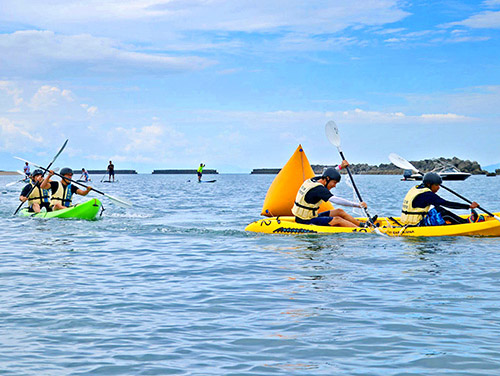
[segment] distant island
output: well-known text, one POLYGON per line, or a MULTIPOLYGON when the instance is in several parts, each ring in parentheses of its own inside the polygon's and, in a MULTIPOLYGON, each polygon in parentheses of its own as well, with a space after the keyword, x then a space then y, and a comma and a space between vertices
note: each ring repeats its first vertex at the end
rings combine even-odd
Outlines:
MULTIPOLYGON (((462 172, 466 172, 475 175, 484 175, 488 173, 487 171, 482 169, 479 163, 475 161, 466 160, 462 160, 457 157, 449 158, 439 157, 441 158, 428 159, 410 162, 418 169, 423 172, 428 172, 444 164, 448 165, 452 165, 462 172)), ((362 175, 402 175, 404 171, 390 163, 386 164, 370 165, 364 163, 360 164, 351 164, 350 169, 353 174, 362 175)), ((276 174, 282 169, 270 168, 253 169, 251 174, 276 174)), ((310 165, 316 174, 321 174, 325 168, 333 166, 331 165, 310 165)))

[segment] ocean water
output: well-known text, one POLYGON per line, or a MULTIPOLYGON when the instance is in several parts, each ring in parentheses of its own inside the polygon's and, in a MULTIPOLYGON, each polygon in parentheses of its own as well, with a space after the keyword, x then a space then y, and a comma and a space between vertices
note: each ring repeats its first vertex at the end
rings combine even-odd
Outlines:
MULTIPOLYGON (((119 184, 94 183, 97 189, 134 202, 134 208, 120 208, 103 198, 105 210, 99 221, 43 220, 12 216, 22 185, 5 188, 16 177, 0 176, 0 375, 413 375, 498 375, 500 371, 500 239, 471 237, 425 238, 385 238, 372 234, 286 236, 245 233, 244 227, 259 216, 265 194, 274 176, 237 174, 205 175, 206 179, 218 179, 214 184, 196 184, 196 177, 142 174, 133 176, 118 175, 119 184)), ((398 215, 402 199, 412 183, 399 181, 399 176, 356 176, 356 180, 372 215, 398 215)), ((500 177, 474 176, 463 182, 451 182, 446 184, 492 211, 500 211, 500 177)), ((336 194, 352 199, 352 193, 346 184, 340 184, 336 194)), ((444 198, 453 198, 447 192, 440 192, 444 198)), ((88 197, 102 197, 92 192, 88 197)))

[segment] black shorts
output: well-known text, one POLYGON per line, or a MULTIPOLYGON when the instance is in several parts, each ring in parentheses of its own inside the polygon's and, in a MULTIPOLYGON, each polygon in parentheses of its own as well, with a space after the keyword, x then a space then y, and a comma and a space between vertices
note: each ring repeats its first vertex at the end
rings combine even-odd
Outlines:
POLYGON ((330 211, 326 211, 318 214, 318 216, 309 220, 305 220, 297 217, 295 217, 296 222, 298 223, 305 224, 309 224, 323 226, 328 226, 331 221, 334 218, 329 216, 330 211))

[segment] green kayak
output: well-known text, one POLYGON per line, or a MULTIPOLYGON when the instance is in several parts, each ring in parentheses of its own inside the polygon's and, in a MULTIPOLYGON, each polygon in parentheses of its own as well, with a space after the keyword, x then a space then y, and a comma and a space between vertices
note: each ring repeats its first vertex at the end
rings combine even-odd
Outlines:
POLYGON ((41 218, 66 218, 79 219, 92 220, 96 219, 102 205, 100 201, 94 198, 90 200, 83 203, 72 206, 66 209, 58 210, 58 211, 35 213, 29 212, 27 208, 21 210, 20 213, 21 216, 27 216, 41 218))

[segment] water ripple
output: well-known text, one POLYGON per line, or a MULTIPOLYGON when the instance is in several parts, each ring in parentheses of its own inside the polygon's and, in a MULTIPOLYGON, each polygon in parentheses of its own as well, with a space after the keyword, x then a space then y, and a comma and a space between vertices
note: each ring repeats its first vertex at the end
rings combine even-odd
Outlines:
MULTIPOLYGON (((264 196, 273 176, 218 175, 216 184, 193 184, 184 176, 121 176, 119 184, 98 187, 114 195, 126 198, 134 197, 135 208, 118 208, 104 198, 106 209, 100 221, 40 220, 12 217, 19 191, 5 189, 0 202, 1 237, 0 294, 1 375, 227 375, 495 375, 500 367, 498 352, 500 342, 500 239, 489 238, 389 239, 348 234, 337 236, 268 236, 243 232, 246 224, 258 218, 264 196)), ((393 177, 356 177, 374 214, 396 214, 408 185, 393 177)), ((484 181, 484 177, 477 176, 451 186, 498 212, 500 179, 484 181)), ((338 194, 349 197, 348 187, 340 185, 338 194)), ((9 181, 7 177, 0 177, 0 185, 9 181)))

